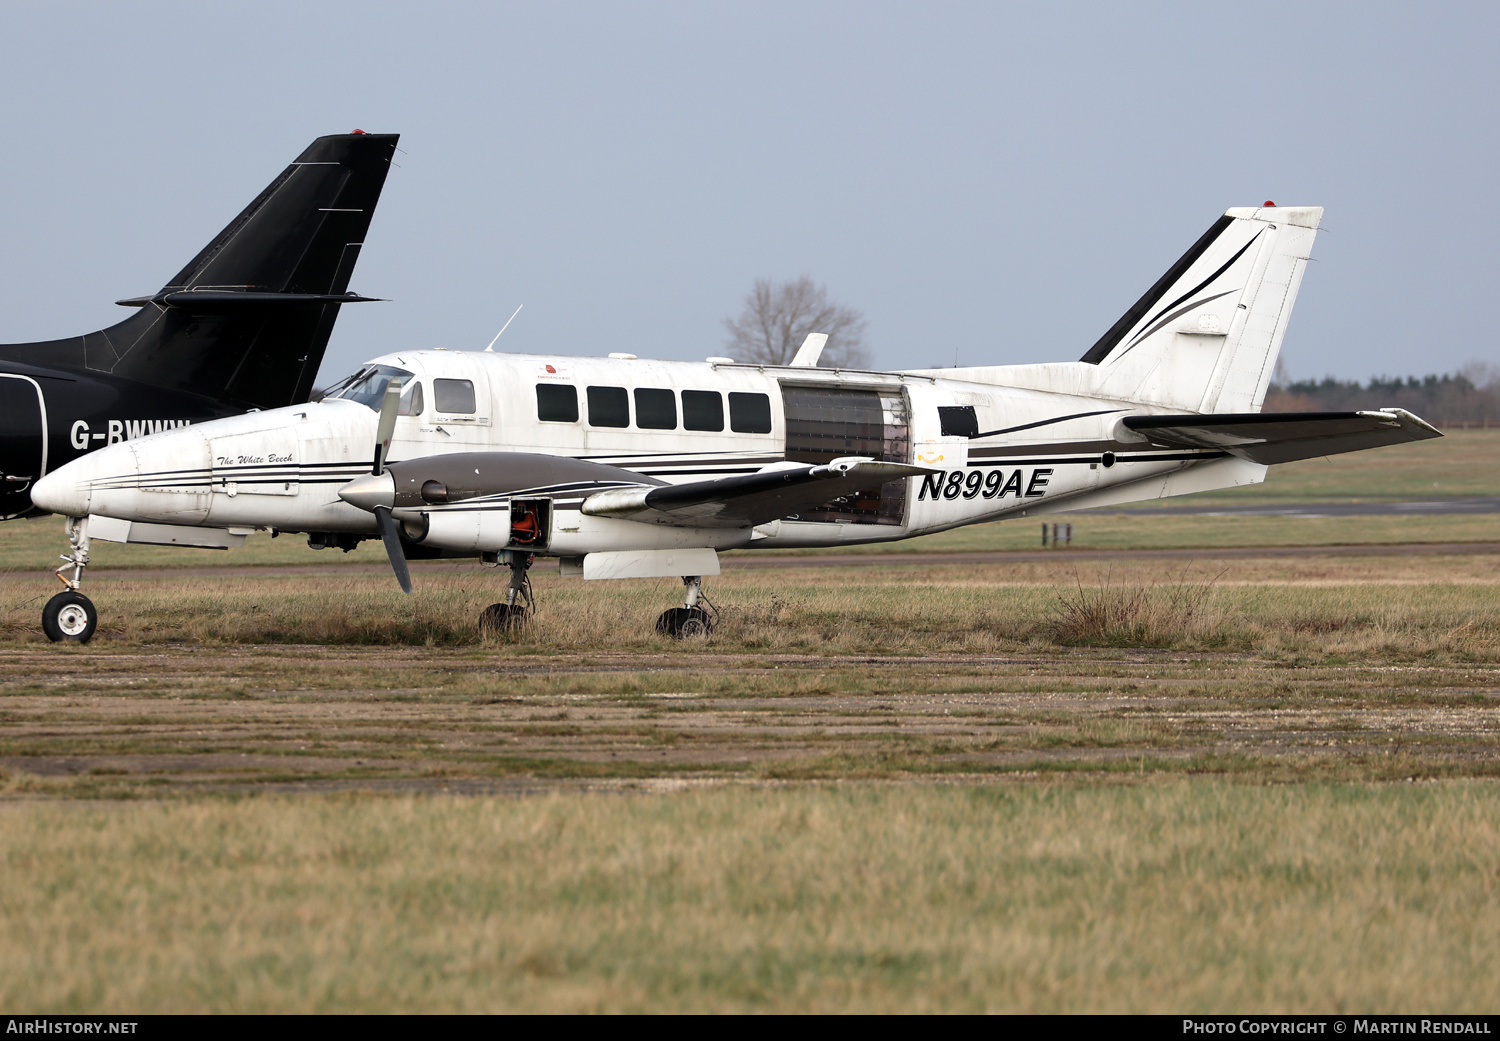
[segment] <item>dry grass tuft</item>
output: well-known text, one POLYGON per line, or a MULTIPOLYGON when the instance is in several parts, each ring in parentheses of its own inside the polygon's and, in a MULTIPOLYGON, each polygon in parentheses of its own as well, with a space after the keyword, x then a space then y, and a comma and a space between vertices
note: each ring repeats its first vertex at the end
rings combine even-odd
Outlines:
POLYGON ((1066 645, 1129 646, 1173 646, 1200 639, 1221 629, 1224 614, 1215 595, 1215 586, 1223 572, 1205 581, 1189 580, 1186 570, 1167 583, 1116 585, 1109 574, 1099 586, 1085 586, 1078 577, 1074 591, 1059 593, 1052 607, 1052 616, 1041 628, 1055 642, 1066 645))

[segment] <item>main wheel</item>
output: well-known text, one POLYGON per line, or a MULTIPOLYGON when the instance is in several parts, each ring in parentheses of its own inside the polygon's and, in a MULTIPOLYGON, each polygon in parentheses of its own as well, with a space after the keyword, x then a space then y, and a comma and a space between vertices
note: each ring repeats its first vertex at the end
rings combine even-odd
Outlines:
POLYGON ((679 639, 708 635, 713 629, 712 619, 704 608, 692 608, 680 607, 670 609, 661 615, 656 624, 657 632, 679 639))
POLYGON ((42 616, 43 630, 51 642, 68 641, 86 644, 95 633, 98 617, 96 608, 86 596, 75 591, 69 590, 56 595, 46 604, 42 616))
POLYGON ((481 634, 487 636, 500 635, 518 630, 526 623, 527 609, 521 605, 512 605, 504 603, 495 603, 486 608, 481 614, 479 624, 481 634))

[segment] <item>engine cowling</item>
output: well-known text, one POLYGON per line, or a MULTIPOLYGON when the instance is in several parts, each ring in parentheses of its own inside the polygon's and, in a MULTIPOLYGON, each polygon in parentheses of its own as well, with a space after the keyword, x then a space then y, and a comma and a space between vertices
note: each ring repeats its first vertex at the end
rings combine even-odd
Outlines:
POLYGON ((551 497, 561 494, 587 494, 607 488, 636 485, 657 486, 666 483, 657 479, 603 464, 566 457, 532 453, 480 452, 429 456, 389 463, 386 468, 394 480, 394 508, 414 508, 520 494, 551 497))

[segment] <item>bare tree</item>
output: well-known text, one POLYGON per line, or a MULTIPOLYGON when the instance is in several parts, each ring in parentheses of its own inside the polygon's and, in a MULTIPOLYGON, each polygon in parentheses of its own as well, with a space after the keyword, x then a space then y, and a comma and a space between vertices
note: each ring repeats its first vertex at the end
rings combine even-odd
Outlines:
POLYGON ((827 333, 828 340, 819 360, 819 367, 863 368, 869 365, 869 356, 863 341, 865 322, 859 311, 828 301, 825 287, 804 276, 777 284, 759 278, 745 300, 745 306, 740 318, 724 322, 731 336, 727 350, 736 360, 781 365, 789 364, 809 333, 827 333))

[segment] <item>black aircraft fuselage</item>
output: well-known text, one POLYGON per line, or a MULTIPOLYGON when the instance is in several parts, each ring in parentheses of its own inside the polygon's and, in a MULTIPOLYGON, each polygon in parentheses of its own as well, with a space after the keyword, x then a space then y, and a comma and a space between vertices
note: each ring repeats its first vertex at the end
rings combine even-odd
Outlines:
POLYGON ((386 176, 398 136, 357 133, 318 138, 191 262, 155 295, 118 301, 138 311, 119 324, 81 336, 37 343, 0 345, 0 520, 35 514, 29 489, 40 476, 93 449, 194 422, 307 401, 341 305, 370 300, 348 292, 348 284, 386 176))

